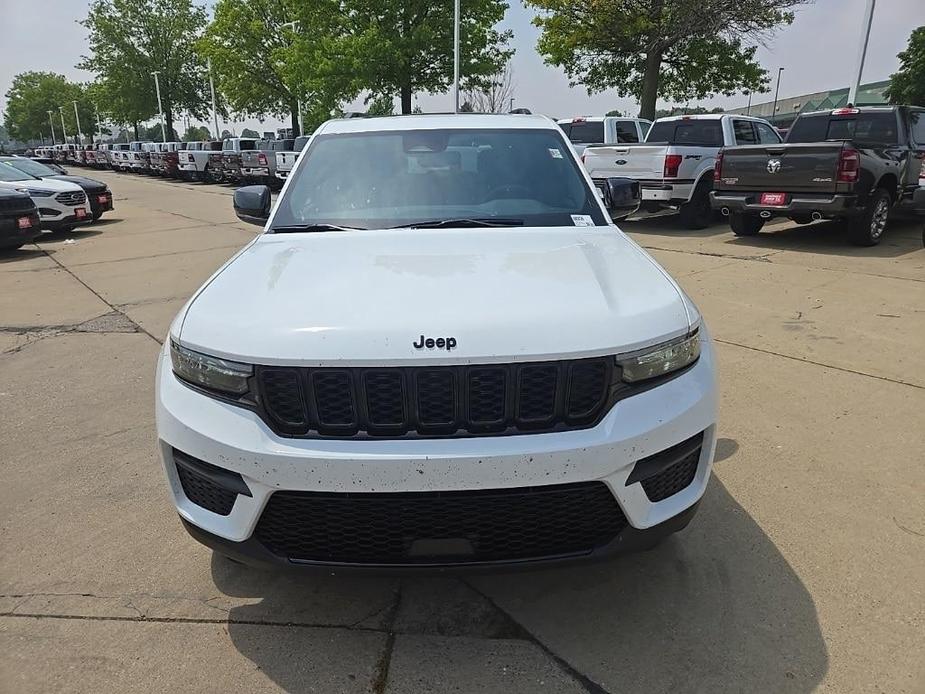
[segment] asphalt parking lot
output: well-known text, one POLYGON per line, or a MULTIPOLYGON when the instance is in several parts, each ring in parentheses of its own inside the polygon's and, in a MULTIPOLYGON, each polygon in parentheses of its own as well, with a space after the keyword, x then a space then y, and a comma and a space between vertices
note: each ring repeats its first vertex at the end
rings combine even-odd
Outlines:
POLYGON ((666 267, 698 302, 718 344, 722 397, 719 442, 713 480, 692 526, 654 550, 610 563, 525 573, 409 578, 319 575, 293 578, 249 569, 218 558, 188 537, 173 512, 154 447, 153 384, 155 357, 173 314, 210 274, 259 230, 236 221, 228 187, 177 183, 92 171, 112 187, 116 208, 102 223, 0 256, 0 689, 11 692, 106 691, 506 692, 923 692, 925 688, 925 267, 921 223, 894 224, 878 248, 850 247, 834 223, 804 227, 778 223, 756 238, 736 239, 724 223, 701 232, 681 231, 671 218, 632 222, 623 226, 666 267))

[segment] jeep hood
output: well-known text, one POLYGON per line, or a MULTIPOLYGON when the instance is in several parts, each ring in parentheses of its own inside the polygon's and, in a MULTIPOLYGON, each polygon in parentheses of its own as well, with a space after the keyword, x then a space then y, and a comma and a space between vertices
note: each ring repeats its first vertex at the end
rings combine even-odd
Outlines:
POLYGON ((452 363, 536 360, 626 352, 682 335, 690 328, 685 302, 676 285, 645 252, 613 228, 566 228, 359 231, 262 235, 229 262, 201 290, 174 324, 173 337, 189 348, 232 359, 262 364, 329 365, 452 363), (414 347, 422 338, 455 338, 455 349, 414 347))

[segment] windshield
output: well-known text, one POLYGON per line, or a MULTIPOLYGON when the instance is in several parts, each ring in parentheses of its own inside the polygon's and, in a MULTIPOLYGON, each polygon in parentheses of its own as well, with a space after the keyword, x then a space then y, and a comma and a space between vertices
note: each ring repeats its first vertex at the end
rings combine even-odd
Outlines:
POLYGON ((384 228, 453 219, 514 220, 526 226, 600 225, 607 224, 595 194, 587 184, 560 133, 549 129, 526 130, 451 129, 443 130, 391 131, 316 136, 303 156, 306 160, 280 201, 273 222, 273 227, 330 224, 369 229, 384 228))
POLYGON ((854 140, 858 142, 889 144, 897 144, 897 121, 894 112, 864 112, 845 116, 824 114, 798 117, 788 134, 787 143, 819 142, 829 140, 854 140))
POLYGON ((41 163, 27 159, 10 159, 3 162, 21 171, 36 177, 52 176, 57 175, 55 171, 41 163))
POLYGON ((7 182, 14 182, 35 180, 33 176, 29 175, 18 169, 11 166, 3 160, 0 164, 0 181, 7 182))

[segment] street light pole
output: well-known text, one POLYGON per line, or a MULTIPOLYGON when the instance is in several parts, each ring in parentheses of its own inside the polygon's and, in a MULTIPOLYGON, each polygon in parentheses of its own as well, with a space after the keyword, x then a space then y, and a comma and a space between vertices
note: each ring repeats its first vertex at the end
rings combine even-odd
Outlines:
POLYGON ((97 133, 98 141, 102 139, 102 130, 100 117, 100 113, 98 108, 98 104, 94 104, 96 114, 97 122, 97 133))
POLYGON ((778 70, 777 82, 775 91, 775 95, 773 104, 772 113, 770 119, 773 125, 773 120, 776 115, 781 75, 785 68, 780 66, 778 70))
POLYGON ((454 0, 454 105, 454 113, 458 113, 460 105, 460 95, 459 97, 460 88, 460 0, 454 0))
POLYGON ((78 139, 81 144, 83 139, 82 132, 80 124, 78 111, 77 104, 76 100, 72 102, 74 107, 75 117, 77 127, 78 139))
POLYGON ((859 89, 869 41, 871 27, 875 6, 876 0, 867 0, 866 8, 861 33, 861 40, 856 68, 849 90, 848 101, 849 104, 855 105, 857 100, 857 93, 859 89))
POLYGON ((750 115, 750 111, 752 102, 752 93, 751 89, 748 93, 748 102, 746 115, 750 115))
POLYGON ((67 137, 65 124, 64 117, 63 112, 64 114, 63 106, 58 106, 62 125, 62 138, 65 145, 67 142, 67 137))
POLYGON ((209 58, 207 62, 208 67, 210 88, 214 123, 216 140, 220 140, 221 136, 218 123, 218 116, 216 106, 216 97, 212 69, 211 58, 209 58))
POLYGON ((156 88, 162 135, 162 141, 167 143, 163 109, 162 107, 161 94, 159 86, 159 71, 155 71, 151 73, 154 76, 156 88))
POLYGON ((48 110, 47 112, 49 116, 49 121, 50 123, 53 142, 53 145, 56 145, 57 143, 54 130, 53 115, 53 110, 48 110))

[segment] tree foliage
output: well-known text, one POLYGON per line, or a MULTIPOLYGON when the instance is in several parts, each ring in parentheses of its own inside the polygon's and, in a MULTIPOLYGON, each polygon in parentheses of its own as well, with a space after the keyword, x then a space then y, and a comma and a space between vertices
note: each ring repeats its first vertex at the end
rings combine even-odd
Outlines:
POLYGON ((88 17, 82 23, 89 31, 90 56, 85 56, 78 67, 92 71, 97 74, 111 100, 108 105, 114 116, 134 125, 157 114, 157 97, 153 72, 158 71, 162 104, 167 127, 172 130, 175 112, 185 110, 197 117, 204 117, 207 83, 202 62, 192 46, 206 24, 206 11, 189 0, 93 0, 88 17))
POLYGON ((470 104, 473 111, 485 113, 503 113, 510 110, 515 91, 515 86, 511 66, 508 62, 503 68, 493 75, 489 75, 465 92, 466 102, 470 104))
MULTIPOLYGON (((453 2, 426 0, 341 0, 345 25, 335 55, 356 74, 363 87, 377 95, 396 94, 400 95, 402 113, 412 113, 412 97, 415 92, 439 93, 449 88, 453 79, 453 2)), ((506 47, 512 33, 495 29, 508 6, 505 0, 463 0, 461 8, 460 45, 461 54, 460 69, 465 86, 475 86, 500 70, 514 52, 506 47)))
POLYGON ((91 103, 87 100, 85 87, 68 81, 63 75, 47 72, 26 72, 15 75, 10 89, 6 92, 7 106, 5 117, 5 125, 11 137, 19 140, 39 139, 40 135, 51 138, 51 127, 48 111, 53 111, 53 126, 56 138, 60 142, 62 138, 61 118, 63 114, 65 129, 71 142, 75 141, 77 130, 73 101, 76 101, 82 133, 88 138, 95 133, 95 113, 91 103))
POLYGON ((890 85, 887 91, 886 95, 890 103, 910 105, 925 106, 925 26, 920 26, 912 31, 907 48, 897 55, 900 61, 900 69, 890 77, 890 85))
POLYGON ((582 84, 592 93, 613 88, 622 97, 632 96, 640 100, 640 117, 654 118, 657 98, 679 101, 707 98, 718 93, 730 95, 741 89, 764 91, 770 79, 755 59, 757 44, 767 38, 777 26, 792 23, 793 14, 790 9, 809 0, 525 0, 541 12, 533 22, 543 30, 537 46, 548 64, 561 66, 573 82, 582 84))
POLYGON ((182 137, 183 141, 191 142, 212 140, 212 135, 207 127, 201 126, 194 126, 190 125, 184 133, 182 137))
POLYGON ((725 109, 721 107, 715 107, 710 109, 700 106, 670 106, 669 108, 663 109, 657 109, 655 113, 655 118, 659 118, 680 115, 692 115, 707 114, 724 113, 725 109))
POLYGON ((388 116, 394 114, 394 99, 392 95, 384 94, 373 98, 369 102, 367 108, 366 115, 371 116, 388 116))

